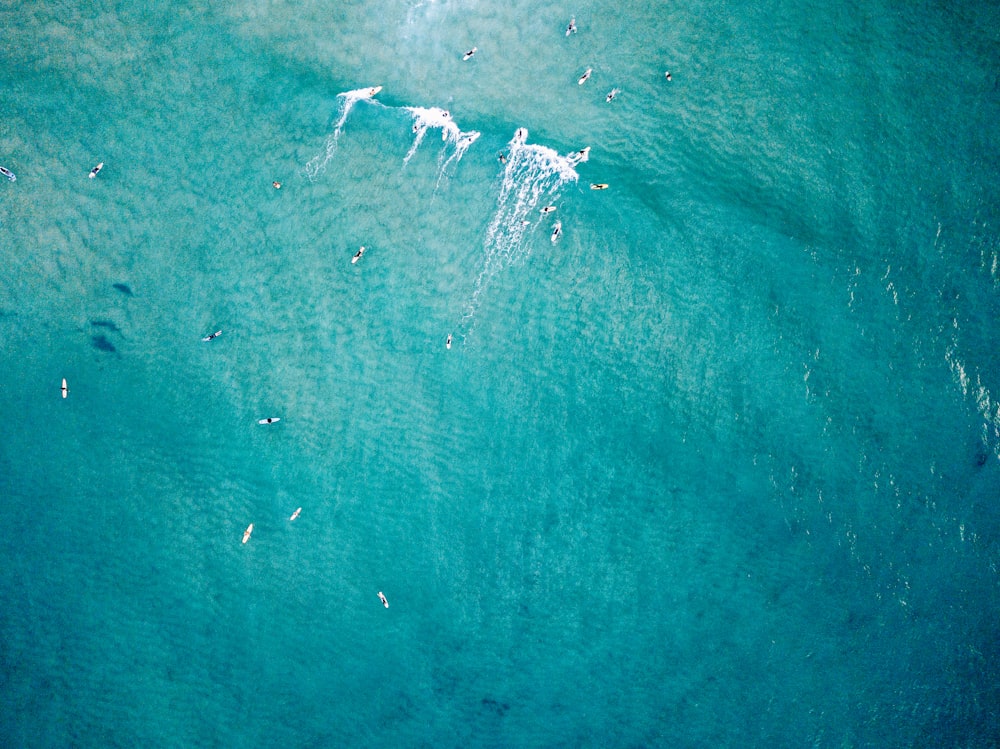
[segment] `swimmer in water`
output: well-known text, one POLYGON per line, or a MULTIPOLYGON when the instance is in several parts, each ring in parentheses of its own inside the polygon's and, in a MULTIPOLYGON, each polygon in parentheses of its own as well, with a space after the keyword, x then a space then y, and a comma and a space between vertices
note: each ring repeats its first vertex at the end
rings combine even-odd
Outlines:
POLYGON ((507 159, 506 155, 505 154, 501 152, 498 156, 499 161, 501 164, 505 164, 507 159))
POLYGON ((620 88, 614 88, 606 95, 606 102, 609 103, 620 93, 620 88))
POLYGON ((463 57, 463 61, 467 61, 473 57, 477 51, 477 47, 473 46, 463 57))
POLYGON ((446 342, 446 348, 450 350, 452 342, 452 336, 450 333, 447 337, 446 342))
POLYGON ((567 37, 572 34, 577 32, 577 26, 576 28, 575 18, 571 18, 571 20, 568 25, 565 34, 567 37))
POLYGON ((362 256, 367 248, 365 246, 361 246, 361 247, 356 254, 352 258, 352 264, 355 264, 362 256))

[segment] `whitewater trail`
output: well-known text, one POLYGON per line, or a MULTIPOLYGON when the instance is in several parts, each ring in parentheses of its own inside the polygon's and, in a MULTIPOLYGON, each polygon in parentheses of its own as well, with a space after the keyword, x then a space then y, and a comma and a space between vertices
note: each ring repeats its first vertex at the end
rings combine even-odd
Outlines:
POLYGON ((382 87, 368 87, 340 93, 336 96, 340 103, 339 117, 335 126, 334 131, 327 139, 323 150, 309 161, 305 167, 305 171, 310 181, 314 181, 325 169, 326 165, 336 152, 339 139, 347 119, 355 104, 360 101, 373 101, 374 96, 382 87))
POLYGON ((480 133, 476 131, 463 132, 454 121, 448 111, 440 108, 404 107, 413 119, 412 130, 416 136, 403 162, 405 166, 409 162, 423 141, 429 129, 440 129, 442 142, 453 147, 450 156, 445 160, 443 152, 439 163, 437 186, 448 167, 453 162, 457 164, 469 147, 480 137, 480 133))
POLYGON ((497 208, 486 230, 483 264, 462 319, 465 336, 471 331, 472 321, 480 304, 480 298, 497 274, 516 262, 524 261, 530 254, 531 247, 525 236, 537 223, 547 221, 539 210, 555 201, 563 185, 579 180, 574 165, 586 159, 576 154, 562 156, 552 149, 544 146, 527 143, 528 131, 520 127, 507 147, 497 208))
MULTIPOLYGON (((437 179, 438 186, 449 166, 459 162, 467 150, 481 135, 476 131, 463 132, 454 121, 448 111, 435 107, 406 107, 387 107, 385 108, 405 111, 412 119, 412 130, 415 135, 414 140, 403 161, 405 166, 414 155, 430 129, 439 129, 446 148, 440 157, 437 179)), ((306 164, 305 172, 312 182, 325 170, 326 166, 335 153, 345 124, 356 103, 360 101, 371 101, 381 106, 386 106, 373 100, 380 87, 358 89, 338 94, 340 105, 338 117, 333 133, 326 140, 323 150, 306 164)))

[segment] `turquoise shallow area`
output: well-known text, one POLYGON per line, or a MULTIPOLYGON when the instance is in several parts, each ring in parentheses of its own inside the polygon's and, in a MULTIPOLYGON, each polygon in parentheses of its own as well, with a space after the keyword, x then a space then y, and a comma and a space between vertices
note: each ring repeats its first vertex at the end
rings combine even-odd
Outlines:
POLYGON ((1000 306, 1000 77, 1000 10, 982 4, 585 2, 576 6, 443 2, 275 2, 9 3, 2 7, 0 160, 18 179, 0 182, 3 272, 0 276, 0 745, 16 747, 364 746, 609 747, 992 747, 1000 740, 1000 495, 1000 358, 994 337, 1000 306), (564 157, 588 145, 590 159, 574 166, 564 157))

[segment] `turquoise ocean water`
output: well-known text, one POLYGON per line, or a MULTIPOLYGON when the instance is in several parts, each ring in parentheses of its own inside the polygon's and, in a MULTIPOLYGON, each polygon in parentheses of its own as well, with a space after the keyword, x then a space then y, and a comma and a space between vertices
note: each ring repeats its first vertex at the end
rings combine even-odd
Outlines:
POLYGON ((572 5, 444 1, 67 3, 42 0, 2 3, 0 161, 18 180, 0 183, 0 407, 0 745, 7 747, 993 747, 1000 741, 1000 358, 995 335, 1000 302, 1000 8, 975 2, 695 3, 589 0, 572 5))

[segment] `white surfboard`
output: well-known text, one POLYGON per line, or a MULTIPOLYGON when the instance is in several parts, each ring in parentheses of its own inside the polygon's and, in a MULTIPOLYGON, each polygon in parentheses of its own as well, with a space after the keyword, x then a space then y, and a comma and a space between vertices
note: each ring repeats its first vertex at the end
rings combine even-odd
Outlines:
POLYGON ((282 419, 279 417, 266 417, 268 418, 259 419, 257 423, 263 425, 277 423, 282 419))
POLYGON ((290 517, 290 521, 293 521, 298 518, 301 512, 302 508, 300 507, 294 511, 290 517))
POLYGON ((389 604, 384 594, 380 591, 379 590, 378 595, 378 596, 385 608, 389 609, 389 604))
POLYGON ((242 543, 246 544, 250 538, 254 528, 253 522, 247 528, 244 533, 242 539, 242 543))
POLYGON ((97 175, 103 168, 105 162, 101 162, 91 170, 89 174, 89 179, 94 179, 97 175))
POLYGON ((61 390, 62 398, 66 398, 68 394, 67 380, 64 378, 62 379, 61 390))

